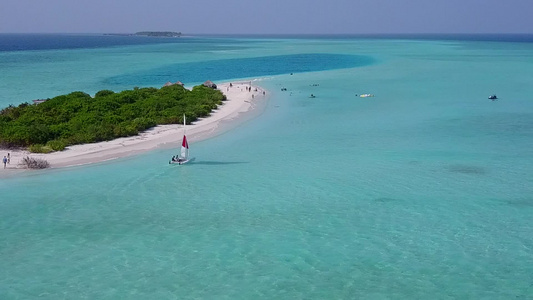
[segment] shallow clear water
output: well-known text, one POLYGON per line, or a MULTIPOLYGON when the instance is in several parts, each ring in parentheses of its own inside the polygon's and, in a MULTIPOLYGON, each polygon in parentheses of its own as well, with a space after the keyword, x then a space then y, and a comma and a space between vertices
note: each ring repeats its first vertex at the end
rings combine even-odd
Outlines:
POLYGON ((263 114, 218 137, 190 144, 196 163, 179 167, 167 165, 172 149, 157 150, 136 157, 91 166, 32 173, 0 181, 0 298, 145 298, 288 299, 422 298, 529 299, 533 293, 533 134, 533 43, 345 39, 249 40, 215 39, 183 49, 181 44, 143 45, 96 49, 8 52, 0 64, 8 79, 1 82, 3 94, 20 102, 76 90, 92 93, 103 88, 131 88, 126 81, 114 84, 107 79, 150 76, 176 65, 240 59, 268 56, 282 57, 307 54, 354 55, 372 58, 372 64, 326 68, 311 72, 266 76, 258 83, 272 92, 263 114), (22 90, 15 84, 21 80, 36 83, 22 90), (486 98, 495 92, 501 100, 492 102, 486 98), (355 97, 364 93, 376 94, 373 98, 355 97))

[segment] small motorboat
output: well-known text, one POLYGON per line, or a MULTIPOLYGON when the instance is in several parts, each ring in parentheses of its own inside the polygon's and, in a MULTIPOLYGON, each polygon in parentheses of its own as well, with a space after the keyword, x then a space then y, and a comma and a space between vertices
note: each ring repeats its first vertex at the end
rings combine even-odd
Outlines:
POLYGON ((492 96, 491 94, 488 98, 488 99, 493 100, 494 100, 498 99, 496 95, 494 93, 492 96))
POLYGON ((363 94, 359 96, 363 98, 370 97, 374 97, 374 95, 372 94, 363 94))

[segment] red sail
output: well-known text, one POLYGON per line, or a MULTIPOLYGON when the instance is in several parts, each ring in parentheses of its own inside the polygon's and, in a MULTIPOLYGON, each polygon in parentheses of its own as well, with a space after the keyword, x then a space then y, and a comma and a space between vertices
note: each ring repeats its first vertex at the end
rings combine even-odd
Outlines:
POLYGON ((185 135, 183 136, 182 147, 189 149, 188 143, 185 135))

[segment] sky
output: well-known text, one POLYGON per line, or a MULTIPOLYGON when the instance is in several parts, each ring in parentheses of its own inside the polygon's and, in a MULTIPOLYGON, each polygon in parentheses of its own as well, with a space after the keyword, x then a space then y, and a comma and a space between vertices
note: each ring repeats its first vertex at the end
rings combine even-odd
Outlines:
POLYGON ((264 0, 87 0, 83 1, 71 0, 0 0, 0 33, 131 33, 139 31, 175 31, 187 34, 357 34, 398 33, 533 33, 533 0, 264 0))

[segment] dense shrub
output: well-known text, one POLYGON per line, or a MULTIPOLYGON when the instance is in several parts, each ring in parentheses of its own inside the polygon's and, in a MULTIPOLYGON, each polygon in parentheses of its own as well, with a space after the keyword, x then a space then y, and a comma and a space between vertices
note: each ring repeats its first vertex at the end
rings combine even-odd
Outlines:
POLYGON ((108 96, 115 93, 113 92, 115 91, 107 90, 102 90, 100 91, 95 94, 95 98, 108 96))
POLYGON ((31 169, 44 169, 49 167, 50 165, 47 160, 42 159, 32 158, 28 156, 23 158, 20 164, 24 167, 31 169))
POLYGON ((35 153, 48 153, 53 152, 53 150, 50 146, 46 146, 41 144, 33 144, 29 146, 29 151, 35 153))
POLYGON ((65 95, 60 95, 38 105, 34 104, 23 103, 17 107, 11 106, 0 110, 0 144, 12 147, 29 147, 32 152, 60 151, 69 145, 102 141, 133 135, 159 124, 169 124, 182 123, 184 113, 189 123, 206 116, 226 99, 220 91, 202 86, 196 86, 190 91, 179 85, 172 85, 161 89, 153 88, 137 88, 116 93, 109 90, 98 91, 93 99, 89 94, 82 92, 75 92, 65 95))
POLYGON ((64 140, 52 140, 47 143, 46 146, 50 148, 54 151, 61 151, 65 149, 67 145, 66 141, 64 140))

